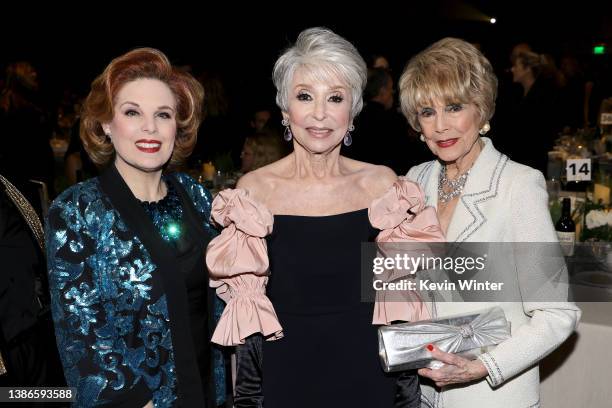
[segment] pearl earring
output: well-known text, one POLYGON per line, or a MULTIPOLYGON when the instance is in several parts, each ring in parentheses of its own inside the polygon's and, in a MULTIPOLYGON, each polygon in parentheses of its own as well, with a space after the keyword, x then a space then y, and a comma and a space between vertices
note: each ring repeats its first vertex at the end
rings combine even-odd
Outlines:
POLYGON ((479 133, 480 135, 484 135, 488 132, 489 132, 491 127, 490 126, 489 122, 486 122, 480 130, 479 133))

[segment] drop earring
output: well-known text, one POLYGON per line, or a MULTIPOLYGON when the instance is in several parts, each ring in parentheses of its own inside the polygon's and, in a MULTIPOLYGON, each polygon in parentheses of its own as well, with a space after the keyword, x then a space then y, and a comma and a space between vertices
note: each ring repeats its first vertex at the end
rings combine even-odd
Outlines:
POLYGON ((290 128, 289 123, 287 119, 283 119, 281 122, 281 123, 285 128, 283 136, 284 140, 288 142, 292 140, 293 136, 290 128))
POLYGON ((349 127, 347 132, 344 137, 343 141, 344 145, 348 147, 349 146, 352 144, 352 137, 351 132, 355 130, 354 125, 351 124, 349 127))

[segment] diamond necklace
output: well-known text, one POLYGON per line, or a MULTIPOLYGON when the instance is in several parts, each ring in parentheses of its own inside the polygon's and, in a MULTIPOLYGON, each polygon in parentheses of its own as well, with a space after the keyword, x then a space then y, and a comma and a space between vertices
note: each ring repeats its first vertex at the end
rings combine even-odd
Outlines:
POLYGON ((453 180, 448 180, 446 172, 446 167, 447 166, 443 165, 440 173, 438 187, 438 197, 439 201, 443 203, 447 203, 462 193, 464 186, 466 182, 471 169, 469 169, 460 176, 453 180), (450 191, 446 192, 444 188, 446 186, 450 187, 450 191))

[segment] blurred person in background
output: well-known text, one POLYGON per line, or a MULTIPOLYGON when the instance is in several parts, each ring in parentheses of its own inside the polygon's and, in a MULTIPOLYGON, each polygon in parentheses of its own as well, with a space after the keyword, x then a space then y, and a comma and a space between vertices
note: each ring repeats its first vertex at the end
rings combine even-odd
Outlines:
POLYGON ((39 217, 27 200, 11 182, 0 174, 0 352, 0 387, 23 387, 66 386, 53 333, 53 324, 50 313, 43 230, 39 217))
POLYGON ((47 113, 38 105, 38 92, 39 86, 38 73, 31 63, 23 61, 10 64, 6 69, 6 80, 5 85, 0 94, 0 174, 4 174, 8 178, 20 189, 33 204, 40 200, 35 194, 30 192, 29 179, 35 179, 44 182, 52 197, 54 190, 54 158, 52 149, 49 142, 52 134, 52 128, 47 113))
POLYGON ((192 166, 202 163, 211 161, 217 165, 220 158, 224 156, 224 160, 231 161, 224 166, 231 168, 233 164, 238 162, 240 150, 242 146, 240 122, 234 117, 231 110, 230 101, 223 78, 220 74, 213 72, 205 72, 198 78, 206 90, 206 98, 203 106, 202 123, 199 129, 197 142, 189 161, 192 166))
POLYGON ((271 111, 267 109, 259 109, 254 112, 252 118, 250 122, 250 126, 254 131, 258 132, 262 131, 269 121, 272 115, 271 111))
POLYGON ((514 58, 511 70, 514 82, 520 85, 522 90, 522 96, 512 111, 512 116, 507 124, 508 129, 503 129, 510 140, 506 140, 506 144, 509 145, 508 155, 514 160, 546 173, 547 152, 552 149, 555 140, 562 127, 561 120, 562 108, 558 106, 558 91, 551 80, 542 75, 546 66, 546 59, 540 54, 528 51, 524 51, 517 54, 514 58))
POLYGON ((609 54, 592 56, 587 71, 585 87, 584 120, 584 127, 595 127, 599 122, 599 114, 601 107, 602 101, 607 98, 612 97, 612 75, 609 73, 612 72, 612 59, 609 54))
POLYGON ((288 153, 287 149, 280 136, 280 135, 270 132, 260 132, 246 138, 240 157, 241 159, 241 167, 240 172, 244 174, 279 160, 288 153))
POLYGON ((368 79, 364 93, 364 108, 360 114, 355 120, 355 129, 353 133, 353 144, 344 148, 346 156, 362 161, 388 166, 398 174, 405 174, 411 166, 418 164, 429 157, 429 153, 419 141, 415 133, 410 131, 405 119, 395 108, 395 92, 393 79, 388 69, 378 68, 368 70, 368 79))

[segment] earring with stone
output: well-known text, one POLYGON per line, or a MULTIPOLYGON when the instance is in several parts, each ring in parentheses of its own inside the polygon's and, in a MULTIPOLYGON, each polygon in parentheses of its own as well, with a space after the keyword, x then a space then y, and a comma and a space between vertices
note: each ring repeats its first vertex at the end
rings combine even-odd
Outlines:
POLYGON ((293 135, 290 128, 289 123, 287 119, 283 119, 281 123, 285 128, 283 136, 284 140, 288 142, 292 140, 293 136, 293 135))
POLYGON ((351 132, 355 129, 354 125, 351 124, 349 127, 347 132, 344 137, 343 142, 345 146, 350 146, 352 143, 352 137, 351 132))

